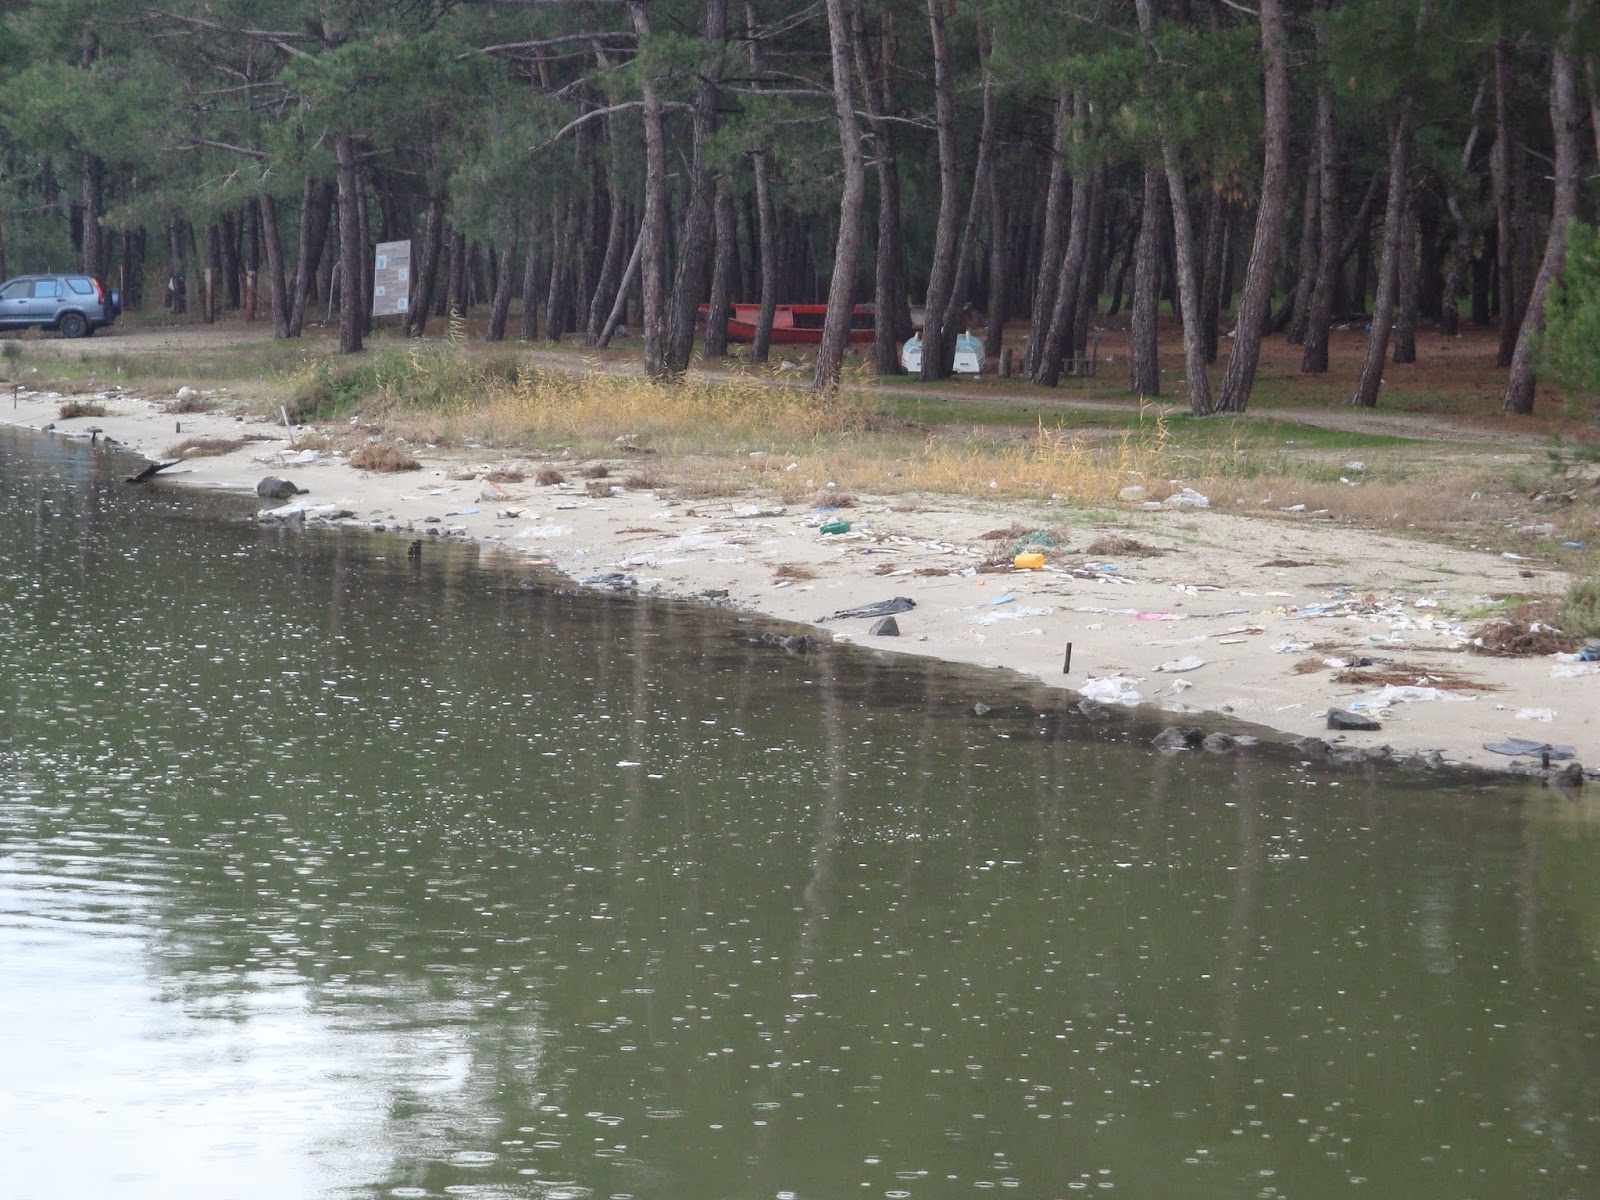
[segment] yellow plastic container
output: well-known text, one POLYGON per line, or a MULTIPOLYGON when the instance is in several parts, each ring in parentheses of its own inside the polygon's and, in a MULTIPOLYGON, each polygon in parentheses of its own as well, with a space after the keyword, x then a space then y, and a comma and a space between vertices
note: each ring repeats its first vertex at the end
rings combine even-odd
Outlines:
POLYGON ((1013 561, 1015 569, 1026 570, 1040 570, 1044 565, 1045 561, 1044 554, 1037 552, 1024 552, 1016 555, 1013 561))

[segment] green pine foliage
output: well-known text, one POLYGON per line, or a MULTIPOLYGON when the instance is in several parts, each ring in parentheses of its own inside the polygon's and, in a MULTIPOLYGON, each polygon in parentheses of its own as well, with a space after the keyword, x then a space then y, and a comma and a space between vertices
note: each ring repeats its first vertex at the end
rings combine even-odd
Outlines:
POLYGON ((1569 229, 1565 268, 1548 304, 1546 329, 1541 350, 1542 366, 1572 399, 1592 402, 1600 399, 1600 229, 1576 221, 1569 229))

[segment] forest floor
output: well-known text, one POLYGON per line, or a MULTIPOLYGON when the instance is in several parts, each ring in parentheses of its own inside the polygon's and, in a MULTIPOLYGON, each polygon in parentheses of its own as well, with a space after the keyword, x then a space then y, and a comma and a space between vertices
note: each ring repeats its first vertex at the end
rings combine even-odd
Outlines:
MULTIPOLYGON (((159 479, 250 493, 262 475, 287 475, 310 490, 300 520, 342 512, 347 524, 474 539, 520 563, 550 566, 576 580, 622 576, 641 591, 715 601, 885 651, 909 652, 1012 671, 1093 697, 1138 701, 1188 725, 1325 738, 1347 757, 1378 748, 1497 768, 1513 761, 1484 747, 1512 737, 1572 746, 1586 762, 1600 762, 1600 665, 1570 659, 1580 642, 1538 636, 1576 579, 1600 577, 1600 474, 1593 463, 1594 419, 1541 392, 1534 418, 1500 416, 1491 337, 1420 338, 1418 366, 1390 369, 1378 411, 1345 407, 1362 347, 1358 330, 1337 333, 1329 377, 1298 376, 1298 350, 1270 340, 1250 414, 1221 422, 1125 395, 1123 344, 1116 330, 1102 335, 1100 374, 1049 392, 993 377, 862 386, 888 417, 870 432, 757 452, 742 440, 688 453, 621 445, 610 428, 563 442, 414 433, 399 411, 286 430, 277 409, 332 352, 327 334, 276 344, 264 325, 126 325, 77 342, 33 334, 1 344, 0 374, 21 385, 0 420, 80 438, 94 428, 153 460, 186 457, 159 479), (975 455, 1026 451, 1054 429, 1107 443, 1159 441, 1169 479, 1150 478, 1147 496, 1084 501, 928 485, 905 466, 932 442, 971 444, 975 455), (353 468, 349 456, 362 441, 404 438, 422 470, 394 475, 353 468), (867 635, 868 620, 827 615, 898 596, 913 600, 895 639, 867 635), (1324 715, 1330 708, 1358 709, 1381 723, 1375 732, 1329 733, 1324 715), (1012 570, 1012 553, 1031 536, 1049 542, 1044 570, 1012 570), (1511 657, 1480 653, 1506 619, 1528 641, 1511 657), (61 406, 78 396, 100 411, 67 419, 61 406), (186 437, 218 444, 203 456, 177 446, 186 437), (179 387, 204 394, 200 412, 180 404, 179 387), (850 531, 825 537, 818 527, 840 517, 850 531)), ((597 354, 574 347, 485 347, 464 338, 457 356, 512 355, 520 363, 625 377, 637 371, 637 346, 597 354)), ((765 368, 696 366, 699 378, 809 383, 803 358, 765 368)), ((377 354, 410 354, 398 338, 378 337, 377 354)))

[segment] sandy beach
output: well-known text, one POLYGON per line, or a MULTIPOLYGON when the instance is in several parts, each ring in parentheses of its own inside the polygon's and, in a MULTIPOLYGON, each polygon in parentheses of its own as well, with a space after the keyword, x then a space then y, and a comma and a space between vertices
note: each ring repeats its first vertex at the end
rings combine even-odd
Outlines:
POLYGON ((1230 496, 1089 512, 1061 504, 1050 528, 1071 531, 1065 543, 1047 547, 1042 570, 1003 567, 1033 529, 1004 504, 933 498, 855 496, 853 505, 829 511, 750 499, 690 500, 621 484, 640 464, 620 451, 604 478, 585 478, 582 464, 468 448, 406 447, 423 462, 422 470, 384 474, 356 470, 339 454, 305 448, 312 432, 233 412, 222 397, 211 412, 174 415, 170 398, 103 393, 106 415, 62 420, 58 394, 23 390, 0 406, 0 421, 62 437, 107 438, 155 462, 184 438, 251 438, 231 454, 185 460, 160 472, 148 486, 224 489, 250 495, 265 476, 289 480, 305 491, 290 500, 259 500, 263 520, 324 521, 432 538, 470 538, 516 561, 549 566, 580 583, 695 599, 815 627, 816 636, 1017 673, 1110 707, 1143 706, 1173 726, 1325 741, 1337 758, 1389 748, 1396 757, 1501 770, 1541 766, 1538 751, 1518 757, 1486 749, 1484 744, 1572 747, 1578 764, 1600 764, 1600 664, 1565 656, 1498 657, 1471 652, 1485 607, 1504 595, 1560 595, 1571 581, 1562 573, 1496 550, 1465 550, 1344 528, 1311 512, 1239 515, 1230 496), (871 633, 876 617, 837 614, 898 600, 897 637, 871 633), (1330 708, 1376 721, 1377 730, 1329 730, 1330 708), (533 481, 541 465, 561 469, 566 481, 542 487, 533 481))

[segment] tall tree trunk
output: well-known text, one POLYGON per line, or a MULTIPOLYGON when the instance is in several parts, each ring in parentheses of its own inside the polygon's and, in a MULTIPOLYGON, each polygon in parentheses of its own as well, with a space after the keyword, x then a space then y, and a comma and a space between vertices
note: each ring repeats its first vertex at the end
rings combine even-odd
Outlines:
POLYGON ((1161 248, 1166 220, 1166 186, 1162 167, 1152 160, 1146 163, 1143 171, 1141 215, 1135 250, 1134 289, 1130 321, 1130 391, 1142 397, 1160 396, 1157 319, 1160 294, 1161 248))
POLYGON ((1038 255, 1039 266, 1030 313, 1030 332, 1025 355, 1024 372, 1030 379, 1037 376, 1059 285, 1071 182, 1067 150, 1073 107, 1072 94, 1063 88, 1058 94, 1055 106, 1050 167, 1045 203, 1045 214, 1038 255))
POLYGON ((1004 326, 1008 316, 1010 245, 1015 207, 1007 202, 998 183, 996 171, 990 170, 988 184, 988 204, 990 228, 987 291, 987 324, 984 350, 986 359, 999 360, 1003 351, 1004 326))
MULTIPOLYGON (((752 156, 752 167, 755 183, 757 220, 756 233, 760 281, 759 311, 751 349, 751 363, 761 364, 768 361, 772 326, 775 315, 779 265, 777 216, 771 188, 771 168, 768 149, 763 146, 756 149, 752 156)), ((758 22, 753 0, 746 0, 745 7, 749 59, 753 76, 761 76, 760 40, 757 36, 758 22)))
POLYGON ((1496 133, 1492 157, 1492 179, 1497 235, 1496 248, 1499 340, 1497 366, 1510 367, 1518 336, 1517 307, 1514 264, 1516 242, 1512 188, 1511 94, 1512 76, 1509 39, 1502 37, 1496 41, 1494 50, 1496 117, 1496 133))
MULTIPOLYGON (((644 205, 641 229, 641 271, 643 302, 644 367, 648 378, 657 379, 667 376, 665 295, 666 177, 662 106, 652 78, 646 73, 640 79, 646 144, 644 205)), ((641 46, 649 40, 651 31, 646 0, 630 0, 629 5, 633 27, 641 46)))
POLYGON ((97 278, 103 278, 106 270, 106 243, 103 225, 104 162, 96 155, 85 153, 83 157, 82 182, 83 233, 82 242, 82 271, 97 278))
POLYGON ((540 265, 538 256, 531 244, 525 257, 523 277, 521 283, 521 307, 519 327, 519 339, 525 342, 533 342, 538 338, 539 288, 540 265))
POLYGON ((243 317, 246 322, 253 322, 257 316, 259 270, 262 256, 261 241, 261 225, 259 204, 249 202, 244 209, 243 219, 246 224, 244 259, 244 273, 241 303, 243 317))
POLYGON ((206 324, 214 324, 216 319, 216 287, 220 264, 220 235, 216 222, 207 222, 204 234, 204 264, 202 268, 202 321, 206 324))
POLYGON ((619 276, 627 250, 627 230, 622 178, 622 151, 620 140, 619 120, 613 115, 606 118, 606 177, 609 199, 609 217, 605 250, 588 312, 585 333, 586 344, 593 346, 598 342, 602 326, 615 293, 619 276))
POLYGON ((1264 149, 1261 193, 1251 254, 1238 309, 1232 350, 1220 385, 1216 407, 1219 411, 1242 412, 1247 408, 1259 360, 1263 326, 1270 304, 1287 184, 1289 113, 1288 59, 1282 0, 1259 0, 1259 18, 1265 69, 1264 94, 1264 149))
POLYGON ((1378 281, 1365 360, 1355 393, 1350 400, 1353 405, 1370 408, 1376 406, 1390 338, 1396 299, 1400 255, 1403 243, 1403 225, 1409 179, 1411 138, 1409 100, 1403 100, 1391 126, 1388 177, 1388 197, 1386 203, 1383 240, 1378 281))
POLYGON ((1087 257, 1095 173, 1092 169, 1082 168, 1073 175, 1071 220, 1067 244, 1059 270, 1059 278, 1034 380, 1045 386, 1056 387, 1064 368, 1076 311, 1078 286, 1087 257))
POLYGON ((560 342, 567 330, 565 306, 566 284, 570 271, 573 235, 576 222, 575 201, 569 200, 560 210, 553 223, 551 256, 545 304, 545 335, 548 342, 560 342))
POLYGON ((326 239, 334 192, 333 186, 308 175, 304 180, 300 213, 300 237, 290 318, 290 337, 297 337, 301 335, 316 273, 320 264, 326 239))
POLYGON ((1298 257, 1298 279, 1288 306, 1286 341, 1292 345, 1303 345, 1309 320, 1310 298, 1314 287, 1318 257, 1318 229, 1321 207, 1320 203, 1321 187, 1320 155, 1313 145, 1306 174, 1300 245, 1298 257))
POLYGON ((357 207, 359 240, 361 251, 360 293, 363 328, 369 332, 372 328, 373 292, 376 261, 376 239, 372 236, 371 217, 371 205, 369 201, 370 179, 366 174, 357 174, 357 207))
MULTIPOLYGON (((1448 337, 1459 336, 1459 301, 1473 257, 1474 230, 1466 215, 1460 196, 1453 187, 1446 191, 1446 208, 1455 225, 1449 268, 1444 286, 1441 319, 1441 329, 1448 337)), ((1472 107, 1473 123, 1461 156, 1462 173, 1465 177, 1471 169, 1481 131, 1481 116, 1487 90, 1487 80, 1481 82, 1472 107)))
POLYGON ((289 298, 287 294, 281 236, 275 199, 268 194, 258 197, 259 222, 266 253, 268 288, 268 306, 273 319, 275 339, 289 338, 289 298))
POLYGON ((905 275, 900 179, 894 123, 887 119, 893 103, 891 68, 896 45, 890 8, 885 7, 880 14, 879 56, 874 64, 866 31, 862 2, 856 0, 851 4, 852 40, 857 71, 861 80, 874 143, 874 159, 879 183, 874 274, 874 361, 877 374, 889 376, 903 374, 899 349, 912 330, 905 275))
MULTIPOLYGON (((1328 354, 1340 240, 1338 220, 1341 179, 1333 111, 1332 81, 1323 76, 1318 85, 1316 120, 1317 161, 1314 167, 1318 175, 1318 249, 1314 281, 1308 305, 1300 372, 1306 374, 1322 374, 1328 371, 1328 354)), ((1326 55, 1326 35, 1319 22, 1316 35, 1319 55, 1326 55)), ((1325 13, 1327 5, 1324 0, 1318 7, 1325 13)))
POLYGON ((364 257, 358 207, 358 186, 353 139, 350 134, 339 134, 334 139, 338 173, 339 240, 341 283, 339 346, 341 353, 348 354, 362 351, 366 317, 363 295, 364 257))
POLYGON ((854 304, 854 288, 861 242, 865 193, 865 167, 860 135, 856 122, 851 72, 851 31, 843 0, 825 0, 828 25, 834 102, 844 170, 837 239, 822 340, 818 350, 812 392, 825 395, 838 389, 854 304))
POLYGON ((1204 237, 1204 252, 1200 294, 1202 339, 1208 364, 1215 363, 1219 352, 1221 312, 1225 273, 1225 261, 1228 251, 1228 226, 1225 200, 1219 182, 1213 179, 1208 187, 1204 237))
POLYGON ((1416 362, 1416 331, 1418 316, 1418 219, 1415 196, 1408 187, 1401 225, 1401 239, 1398 251, 1398 263, 1396 275, 1396 302, 1395 341, 1392 361, 1397 364, 1411 364, 1416 362))
POLYGON ((239 310, 241 302, 240 280, 239 225, 234 212, 228 210, 219 217, 222 278, 224 286, 226 307, 231 310, 239 310))
POLYGON ((1568 17, 1569 28, 1562 34, 1552 52, 1549 108, 1554 138, 1554 177, 1551 220, 1543 257, 1529 297, 1526 314, 1514 350, 1503 410, 1515 414, 1531 414, 1534 406, 1534 359, 1537 343, 1544 330, 1547 297, 1565 264, 1568 228, 1577 211, 1583 113, 1580 108, 1578 74, 1570 43, 1573 29, 1581 10, 1579 0, 1573 0, 1568 17))
POLYGON ((444 197, 437 193, 430 196, 425 221, 422 251, 413 264, 415 277, 409 298, 404 332, 407 337, 420 337, 424 333, 431 308, 445 234, 444 221, 444 197))
POLYGON ((946 311, 955 285, 958 228, 958 155, 956 135, 956 107, 945 18, 945 0, 926 0, 932 48, 938 163, 939 203, 935 226, 935 241, 928 286, 925 296, 923 327, 921 337, 921 380, 935 380, 947 376, 944 336, 946 311))
MULTIPOLYGON (((985 19, 980 14, 977 28, 981 100, 981 116, 977 151, 966 217, 957 248, 955 274, 949 297, 943 307, 941 346, 944 357, 940 376, 948 376, 952 371, 957 337, 964 331, 961 327, 967 304, 969 287, 974 264, 973 246, 992 167, 997 105, 994 75, 989 68, 990 36, 985 19)), ((927 361, 924 347, 924 370, 927 361)))
POLYGON ((1070 356, 1081 359, 1085 356, 1092 315, 1097 309, 1102 271, 1101 257, 1104 240, 1105 211, 1108 171, 1107 165, 1103 161, 1097 164, 1092 175, 1088 221, 1088 242, 1076 295, 1069 341, 1070 356))
POLYGON ((733 281, 736 261, 737 217, 733 196, 725 184, 719 184, 714 203, 715 250, 713 261, 711 289, 705 339, 705 352, 708 358, 722 358, 726 356, 728 343, 726 315, 731 309, 733 281))
POLYGON ((187 312, 187 291, 185 246, 186 242, 184 224, 180 218, 172 217, 168 224, 170 265, 167 289, 167 308, 174 315, 187 312))
POLYGON ((642 255, 642 232, 640 237, 635 238, 633 249, 619 282, 613 306, 601 329, 600 335, 596 343, 597 348, 603 349, 607 347, 615 330, 621 322, 625 313, 629 293, 639 272, 642 255))
POLYGON ((671 299, 667 345, 667 367, 674 375, 686 371, 693 349, 698 307, 706 296, 713 243, 714 204, 717 182, 711 163, 711 143, 717 127, 720 63, 727 32, 727 0, 705 0, 702 34, 703 49, 694 111, 690 190, 681 228, 671 299))
POLYGON ((513 269, 518 240, 514 235, 499 249, 496 276, 496 282, 488 324, 485 331, 484 341, 497 342, 504 340, 509 313, 510 300, 514 289, 513 280, 513 269))
POLYGON ((124 307, 131 311, 140 311, 143 307, 143 283, 147 258, 148 234, 144 225, 123 235, 121 278, 124 307))

